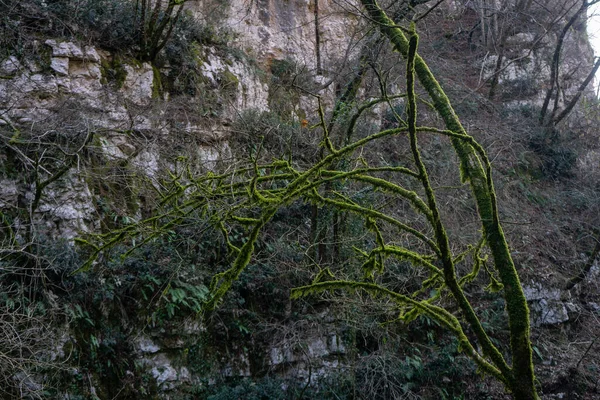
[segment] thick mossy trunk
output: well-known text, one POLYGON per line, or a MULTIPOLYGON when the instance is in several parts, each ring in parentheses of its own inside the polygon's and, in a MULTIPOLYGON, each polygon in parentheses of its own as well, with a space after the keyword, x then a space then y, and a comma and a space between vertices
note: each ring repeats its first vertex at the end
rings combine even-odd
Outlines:
MULTIPOLYGON (((515 398, 521 400, 538 400, 535 388, 530 337, 529 310, 504 234, 498 220, 495 195, 490 176, 491 171, 486 171, 474 148, 461 138, 452 138, 452 144, 461 162, 461 171, 464 179, 469 181, 478 207, 478 212, 495 264, 504 287, 504 294, 508 316, 511 342, 512 367, 505 377, 505 383, 515 398)), ((448 129, 458 134, 467 135, 452 107, 448 98, 422 58, 417 55, 415 61, 415 72, 420 82, 430 96, 437 111, 443 119, 448 129)), ((377 24, 380 30, 391 42, 394 49, 406 58, 409 50, 409 41, 401 29, 388 17, 375 0, 361 0, 370 19, 377 24)))

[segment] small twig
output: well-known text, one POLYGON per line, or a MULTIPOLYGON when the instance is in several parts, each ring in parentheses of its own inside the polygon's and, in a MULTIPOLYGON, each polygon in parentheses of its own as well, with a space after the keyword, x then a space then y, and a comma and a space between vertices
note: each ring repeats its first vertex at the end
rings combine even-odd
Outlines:
POLYGON ((595 260, 600 253, 600 230, 596 230, 594 239, 596 243, 595 246, 586 263, 579 273, 570 279, 565 286, 565 290, 570 290, 576 285, 583 281, 591 269, 593 265, 595 260))
POLYGON ((413 20, 415 23, 419 21, 424 18, 441 4, 444 0, 439 0, 437 3, 432 6, 426 11, 422 14, 413 19, 413 20))
POLYGON ((308 379, 305 385, 297 398, 297 400, 301 400, 303 398, 304 394, 310 385, 311 384, 312 372, 312 364, 310 360, 310 356, 307 352, 304 347, 301 346, 301 349, 305 356, 308 364, 308 379))
POLYGON ((594 338, 582 356, 577 363, 575 368, 578 369, 581 363, 586 356, 589 352, 597 340, 599 338, 597 337, 595 338, 594 338))

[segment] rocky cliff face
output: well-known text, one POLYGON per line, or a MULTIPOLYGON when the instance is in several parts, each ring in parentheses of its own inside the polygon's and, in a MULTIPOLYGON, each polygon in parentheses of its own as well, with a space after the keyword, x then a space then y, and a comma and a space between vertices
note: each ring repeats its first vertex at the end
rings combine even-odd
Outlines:
POLYGON ((251 54, 262 60, 292 58, 312 71, 317 71, 317 53, 320 53, 321 61, 325 64, 344 59, 353 50, 343 45, 359 23, 359 19, 353 11, 351 5, 333 1, 323 1, 299 0, 284 2, 268 0, 250 2, 236 0, 230 2, 226 24, 240 34, 239 46, 251 54), (319 38, 317 47, 317 30, 319 38), (315 24, 315 16, 319 18, 315 24))
MULTIPOLYGON (((9 56, 2 61, 0 72, 3 76, 0 86, 0 124, 10 129, 35 132, 43 136, 43 129, 62 129, 65 118, 74 118, 77 126, 70 128, 77 134, 102 131, 96 138, 105 156, 112 161, 124 160, 151 177, 158 173, 162 163, 170 162, 161 158, 159 144, 133 140, 128 133, 134 132, 156 138, 181 133, 194 137, 199 142, 195 154, 203 162, 214 163, 223 151, 227 152, 225 139, 230 135, 227 126, 245 110, 269 111, 269 77, 273 61, 290 60, 313 72, 317 69, 315 39, 314 7, 307 1, 288 2, 232 2, 227 6, 207 2, 190 3, 189 7, 199 20, 216 10, 224 15, 215 18, 237 34, 231 45, 244 51, 257 65, 227 55, 209 46, 201 49, 197 63, 209 93, 199 94, 218 102, 220 109, 217 118, 201 118, 192 110, 183 111, 177 103, 184 100, 180 98, 169 103, 169 93, 161 93, 161 74, 168 77, 169 69, 165 68, 162 72, 148 64, 135 62, 103 50, 59 38, 50 38, 33 43, 37 53, 43 55, 43 60, 9 56)), ((79 232, 89 232, 97 228, 95 212, 89 190, 82 181, 76 184, 66 183, 50 196, 44 196, 44 203, 37 211, 51 236, 73 238, 79 232)), ((327 63, 343 58, 349 52, 340 45, 356 23, 357 18, 349 18, 349 12, 329 1, 321 5, 323 20, 320 24, 322 62, 327 63)), ((306 96, 294 106, 298 115, 314 114, 316 103, 306 96)), ((16 182, 7 180, 2 197, 8 202, 16 200, 16 182)), ((34 189, 21 187, 26 192, 34 189)))
MULTIPOLYGON (((235 122, 248 112, 273 113, 286 101, 286 121, 301 133, 305 123, 316 121, 317 100, 306 88, 318 91, 328 112, 353 71, 360 67, 361 47, 357 38, 369 35, 355 3, 329 0, 233 0, 229 1, 197 0, 186 5, 199 23, 223 25, 235 35, 226 43, 233 51, 223 51, 223 46, 197 45, 192 61, 199 72, 195 78, 202 89, 190 94, 170 90, 184 79, 167 60, 160 65, 144 64, 127 55, 68 37, 41 37, 29 44, 35 50, 29 55, 7 53, 0 61, 0 127, 2 131, 2 153, 0 157, 0 214, 7 228, 2 233, 4 247, 27 246, 34 238, 66 239, 71 247, 73 238, 85 233, 99 232, 127 218, 140 219, 151 210, 146 182, 159 186, 168 173, 179 174, 183 156, 200 172, 234 159, 235 122), (293 79, 305 76, 305 90, 283 97, 275 90, 283 75, 293 79)), ((318 324, 283 323, 277 335, 266 337, 250 333, 239 315, 235 319, 237 332, 231 333, 232 326, 202 325, 180 310, 199 311, 175 296, 180 293, 199 300, 205 288, 202 279, 193 275, 185 265, 186 276, 154 281, 150 274, 137 287, 108 274, 108 266, 90 275, 85 285, 105 287, 83 302, 93 305, 97 295, 110 305, 92 312, 67 306, 70 321, 55 332, 55 352, 66 354, 71 347, 78 356, 92 348, 86 374, 69 365, 70 380, 85 380, 86 395, 108 398, 116 393, 109 386, 118 381, 130 398, 144 395, 142 387, 161 398, 175 398, 191 388, 205 388, 221 377, 255 377, 271 370, 279 376, 296 378, 309 385, 334 374, 348 375, 358 348, 370 351, 366 336, 362 348, 327 308, 309 313, 318 324), (117 347, 126 353, 127 362, 108 378, 90 365, 120 358, 106 355, 117 347), (125 286, 127 296, 152 297, 146 308, 130 308, 111 297, 125 286), (122 318, 120 328, 99 334, 101 321, 122 318), (151 307, 166 311, 165 324, 156 323, 157 314, 147 311, 151 307), (126 313, 144 315, 140 319, 126 313)), ((478 81, 468 89, 478 94, 496 74, 500 102, 512 109, 542 107, 550 75, 550 64, 559 29, 543 34, 534 25, 523 28, 504 34, 502 53, 478 50, 472 64, 463 68, 470 80, 479 73, 478 81)), ((485 46, 476 23, 479 11, 471 2, 454 1, 443 5, 423 21, 424 37, 437 35, 424 50, 435 56, 436 47, 485 46)), ((560 110, 577 93, 591 63, 592 54, 581 24, 577 32, 566 36, 560 71, 557 106, 560 110)), ((581 311, 567 295, 533 281, 527 289, 537 325, 564 323, 581 311)), ((42 373, 21 379, 21 391, 39 392, 46 375, 42 373)), ((174 253, 160 257, 151 269, 174 265, 174 253)), ((370 116, 372 125, 386 126, 385 114, 382 109, 370 116)), ((57 289, 68 303, 73 287, 57 289)), ((62 387, 59 396, 74 398, 76 393, 62 387)), ((555 24, 562 27, 571 15, 568 10, 555 24)), ((592 150, 584 159, 587 166, 595 164, 592 150)), ((287 299, 287 293, 270 289, 278 299, 287 299)), ((460 50, 452 50, 452 60, 461 58, 460 50)), ((217 250, 209 246, 200 250, 204 255, 217 250)), ((76 279, 65 279, 69 285, 82 284, 76 279)), ((427 5, 416 8, 415 14, 427 11, 427 5)), ((53 300, 57 295, 51 289, 45 295, 53 300)), ((415 359, 406 366, 418 370, 415 359)), ((368 90, 358 95, 369 99, 368 90)))
MULTIPOLYGON (((169 102, 162 100, 159 93, 160 75, 151 65, 116 60, 114 54, 60 39, 49 39, 42 43, 35 44, 48 54, 47 66, 28 59, 20 60, 13 56, 6 58, 0 67, 4 78, 0 83, 1 118, 0 124, 15 131, 31 132, 23 140, 37 140, 52 131, 71 131, 65 134, 75 142, 82 139, 81 135, 94 134, 96 143, 106 158, 112 162, 119 160, 126 162, 149 177, 157 177, 162 162, 158 144, 131 138, 131 131, 154 138, 166 137, 177 132, 199 138, 196 152, 203 162, 214 162, 220 151, 227 151, 223 139, 226 135, 224 125, 243 109, 264 110, 268 109, 266 85, 259 80, 250 67, 239 62, 220 58, 210 49, 206 49, 206 60, 201 66, 204 77, 216 93, 224 75, 232 80, 229 90, 235 95, 230 97, 219 120, 200 124, 194 121, 175 120, 176 107, 169 107, 169 102), (222 146, 202 145, 217 140, 222 146)), ((74 238, 79 232, 90 232, 97 228, 97 216, 90 191, 79 175, 71 173, 72 179, 63 179, 54 184, 36 212, 45 225, 46 233, 54 237, 74 238)), ((30 197, 33 187, 25 187, 16 181, 6 179, 2 195, 5 202, 14 204, 17 197, 17 185, 22 191, 21 196, 30 197)))

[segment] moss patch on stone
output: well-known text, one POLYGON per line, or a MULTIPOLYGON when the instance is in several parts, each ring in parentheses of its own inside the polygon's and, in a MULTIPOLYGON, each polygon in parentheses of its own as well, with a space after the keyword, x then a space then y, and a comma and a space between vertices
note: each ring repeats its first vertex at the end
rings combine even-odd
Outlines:
POLYGON ((164 93, 162 84, 162 80, 160 70, 154 65, 152 65, 153 74, 152 93, 152 98, 161 98, 163 93, 164 93))
POLYGON ((110 59, 105 59, 101 61, 101 72, 102 76, 101 81, 104 84, 108 84, 112 85, 118 89, 122 88, 126 80, 127 76, 127 72, 124 64, 121 58, 115 55, 110 59))

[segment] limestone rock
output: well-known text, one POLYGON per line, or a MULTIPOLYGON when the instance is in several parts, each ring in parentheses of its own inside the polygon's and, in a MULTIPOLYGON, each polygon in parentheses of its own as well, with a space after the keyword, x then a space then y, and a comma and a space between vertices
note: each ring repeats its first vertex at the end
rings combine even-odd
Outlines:
POLYGON ((94 205, 93 197, 87 185, 83 179, 75 176, 74 171, 69 171, 63 178, 56 181, 47 188, 44 196, 37 210, 37 217, 46 223, 47 231, 51 236, 71 239, 83 232, 88 232, 96 228, 96 209, 94 205))
POLYGON ((151 371, 152 375, 156 380, 159 385, 161 385, 166 382, 172 382, 177 380, 178 378, 177 370, 170 365, 171 364, 167 364, 159 367, 154 367, 151 371))
POLYGON ((221 373, 223 376, 234 377, 247 377, 251 376, 250 365, 250 361, 246 351, 239 348, 237 355, 232 357, 230 362, 227 363, 221 373))
POLYGON ((60 328, 56 333, 55 331, 53 347, 49 350, 49 358, 51 362, 59 360, 63 360, 69 354, 65 350, 66 344, 74 341, 74 339, 70 336, 68 324, 60 328))
POLYGON ((600 275, 600 260, 596 259, 591 268, 584 281, 588 284, 595 284, 599 281, 600 275))
POLYGON ((296 359, 288 343, 280 347, 272 347, 269 351, 269 358, 271 366, 276 366, 281 364, 294 362, 296 359))
POLYGON ((0 63, 0 75, 13 75, 20 71, 22 68, 22 66, 19 60, 14 56, 9 56, 9 57, 0 63))
MULTIPOLYGON (((225 24, 240 34, 239 46, 244 49, 250 49, 252 55, 263 61, 274 58, 281 59, 288 57, 294 59, 312 70, 316 69, 316 49, 314 37, 314 14, 309 0, 272 1, 260 1, 248 3, 244 0, 234 0, 229 3, 229 11, 225 24)), ((320 11, 322 20, 320 50, 324 60, 331 60, 341 59, 346 56, 347 49, 339 45, 340 39, 349 37, 350 33, 355 29, 358 19, 349 17, 349 13, 338 2, 321 2, 320 11)))
POLYGON ((238 89, 238 94, 235 98, 235 107, 239 110, 249 109, 261 111, 268 111, 269 107, 268 103, 269 91, 268 85, 262 82, 252 70, 242 63, 234 62, 229 67, 229 71, 235 76, 236 76, 239 82, 238 89))
MULTIPOLYGON (((137 168, 143 173, 150 178, 154 178, 158 176, 159 172, 159 154, 149 151, 141 151, 132 161, 132 165, 137 168)), ((186 334, 188 334, 188 329, 192 329, 189 324, 184 327, 186 334)))
POLYGON ((127 73, 127 76, 123 85, 121 92, 125 95, 127 99, 139 105, 147 105, 152 98, 153 92, 154 73, 150 64, 144 62, 140 67, 136 67, 128 65, 125 65, 125 69, 127 73))
POLYGON ((588 302, 587 305, 587 307, 597 314, 600 315, 600 304, 599 304, 595 302, 588 302))
POLYGON ((84 51, 85 56, 85 60, 95 63, 99 63, 101 60, 101 58, 98 52, 94 47, 90 46, 85 46, 84 51))
POLYGON ((322 357, 330 354, 326 342, 323 338, 316 338, 311 341, 307 344, 308 352, 309 356, 314 357, 322 357))
POLYGON ((276 366, 293 363, 303 362, 307 356, 313 359, 322 359, 332 355, 346 353, 346 348, 343 342, 335 332, 328 335, 318 335, 303 339, 303 342, 306 342, 306 352, 295 351, 290 343, 284 343, 280 345, 269 348, 269 361, 271 366, 276 366))
POLYGON ((45 40, 45 44, 52 48, 52 55, 55 57, 64 57, 76 60, 88 61, 97 63, 100 62, 100 57, 97 51, 92 46, 85 46, 84 49, 72 42, 62 41, 60 42, 53 39, 45 40))
POLYGON ((65 57, 53 57, 51 60, 51 69, 57 73, 59 75, 68 75, 69 73, 69 58, 65 57))
POLYGON ((58 93, 58 85, 55 77, 41 74, 35 74, 30 76, 24 75, 18 77, 12 82, 16 91, 18 89, 21 95, 29 94, 46 95, 54 95, 58 93))
POLYGON ((345 354, 346 352, 346 348, 342 340, 336 333, 329 335, 327 339, 327 345, 328 349, 331 354, 345 354))
POLYGON ((143 359, 142 363, 150 367, 150 372, 152 376, 156 381, 162 390, 169 390, 183 383, 189 383, 191 380, 191 376, 189 370, 185 367, 174 367, 168 357, 164 353, 159 353, 149 359, 143 359))
POLYGON ((69 74, 73 77, 79 77, 93 79, 101 79, 101 71, 99 65, 94 63, 90 63, 78 61, 70 61, 69 68, 69 74))
POLYGON ((13 377, 13 379, 17 384, 23 394, 34 394, 38 393, 42 391, 44 387, 40 382, 35 379, 40 377, 33 376, 25 372, 17 372, 13 377))
POLYGON ((135 340, 137 350, 142 353, 147 353, 152 354, 156 353, 160 351, 160 347, 156 344, 149 338, 145 336, 141 336, 135 340))
POLYGON ((15 181, 13 180, 4 179, 0 181, 0 209, 7 208, 16 203, 18 199, 18 189, 15 181))
POLYGON ((523 285, 524 294, 530 306, 532 323, 534 326, 559 324, 569 320, 569 314, 567 308, 562 300, 560 289, 552 289, 544 288, 540 283, 532 282, 531 285, 523 285))

